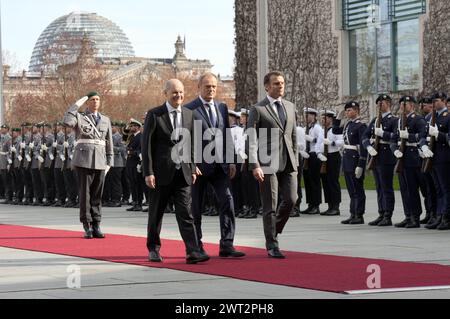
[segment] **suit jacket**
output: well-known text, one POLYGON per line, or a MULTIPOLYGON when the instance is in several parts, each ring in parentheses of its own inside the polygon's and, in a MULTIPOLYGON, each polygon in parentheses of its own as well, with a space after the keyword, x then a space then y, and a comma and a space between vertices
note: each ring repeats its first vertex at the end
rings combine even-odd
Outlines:
POLYGON ((141 155, 142 143, 142 135, 139 131, 135 136, 132 137, 132 140, 127 147, 127 155, 128 153, 127 161, 128 165, 136 167, 139 164, 141 155))
POLYGON ((172 152, 175 147, 179 147, 183 145, 187 147, 188 154, 185 154, 187 159, 181 162, 181 168, 185 179, 188 185, 192 185, 192 176, 197 171, 194 163, 193 142, 192 136, 193 130, 193 112, 186 108, 182 108, 182 126, 191 136, 183 136, 182 140, 178 143, 172 140, 173 127, 169 115, 166 104, 154 109, 149 111, 146 118, 142 140, 143 172, 145 176, 155 176, 157 185, 166 186, 171 184, 175 175, 177 166, 172 157, 172 152))
POLYGON ((249 169, 252 171, 257 168, 262 168, 266 174, 274 174, 280 172, 293 172, 297 171, 298 163, 298 156, 296 130, 296 108, 294 104, 286 100, 282 100, 286 116, 286 125, 284 128, 278 116, 270 105, 270 100, 267 98, 251 108, 248 121, 249 145, 248 153, 249 155, 249 169), (272 136, 272 129, 275 129, 278 134, 278 148, 274 144, 272 147, 272 139, 276 138, 277 136, 272 136), (259 154, 267 154, 268 159, 261 158, 259 154), (267 139, 263 134, 266 133, 260 129, 266 129, 267 135, 267 139), (252 129, 256 129, 256 134, 252 133, 252 129), (275 165, 277 160, 280 165, 275 165))
POLYGON ((78 143, 75 147, 73 158, 71 163, 73 167, 77 167, 89 169, 104 170, 109 166, 113 166, 114 162, 113 155, 114 157, 111 121, 107 116, 100 114, 101 118, 97 125, 86 118, 91 118, 88 114, 78 112, 78 106, 72 105, 64 116, 64 123, 68 126, 74 128, 77 141, 81 139, 88 140, 98 140, 106 142, 106 146, 86 143, 78 143))
MULTIPOLYGON (((215 169, 216 163, 220 165, 225 174, 228 175, 229 169, 229 165, 226 160, 227 146, 227 142, 232 142, 232 138, 227 134, 230 134, 230 127, 228 115, 228 108, 226 104, 214 101, 214 104, 217 116, 217 125, 215 128, 222 132, 222 137, 216 136, 215 135, 214 140, 217 146, 223 149, 222 150, 220 158, 220 162, 207 163, 203 155, 203 150, 212 142, 202 140, 202 157, 200 163, 196 156, 196 163, 204 176, 208 176, 214 173, 215 169)), ((202 125, 202 137, 206 131, 213 128, 206 110, 201 99, 197 97, 197 99, 185 105, 184 107, 193 111, 194 121, 199 121, 202 125)), ((228 151, 234 151, 233 147, 228 151)))

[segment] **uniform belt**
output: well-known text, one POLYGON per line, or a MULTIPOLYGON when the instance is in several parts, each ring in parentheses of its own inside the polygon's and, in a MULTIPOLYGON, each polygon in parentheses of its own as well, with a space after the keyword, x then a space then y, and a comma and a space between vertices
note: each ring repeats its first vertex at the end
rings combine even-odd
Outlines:
POLYGON ((347 150, 351 150, 358 151, 358 146, 356 145, 344 145, 344 149, 347 150))
POLYGON ((95 145, 106 146, 106 142, 102 140, 92 139, 81 139, 76 141, 76 145, 81 144, 91 144, 95 145))
POLYGON ((379 143, 385 145, 389 145, 392 143, 380 140, 379 143))
POLYGON ((7 155, 10 153, 6 152, 0 152, 0 155, 7 155))
MULTIPOLYGON (((408 147, 418 147, 418 143, 408 143, 408 141, 405 145, 408 147)), ((398 144, 400 147, 402 143, 400 142, 398 144)))

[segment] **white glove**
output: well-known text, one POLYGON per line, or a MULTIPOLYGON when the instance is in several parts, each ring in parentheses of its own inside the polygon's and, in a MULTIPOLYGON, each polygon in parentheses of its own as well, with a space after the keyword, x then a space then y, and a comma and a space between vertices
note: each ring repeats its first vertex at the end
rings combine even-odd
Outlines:
POLYGON ((382 138, 384 134, 384 130, 381 128, 375 128, 375 135, 382 138))
POLYGON ((239 154, 242 159, 247 160, 248 158, 248 157, 244 151, 241 151, 239 154))
POLYGON ((57 147, 57 142, 53 142, 52 147, 55 148, 57 147))
POLYGON ((430 126, 429 129, 429 135, 435 137, 436 139, 439 135, 439 128, 438 130, 437 126, 430 126))
POLYGON ((29 162, 31 162, 31 158, 30 155, 26 155, 26 160, 29 162))
POLYGON ((44 144, 41 146, 41 150, 45 152, 48 151, 48 147, 44 144))
POLYGON ((105 170, 105 175, 109 173, 107 172, 109 172, 111 167, 109 166, 107 166, 105 170))
POLYGON ((357 167, 355 171, 355 175, 357 179, 360 179, 362 177, 364 170, 362 167, 357 167))
POLYGON ((62 162, 63 160, 63 163, 66 159, 64 155, 61 155, 60 158, 62 162))
POLYGON ((17 151, 15 147, 13 147, 15 146, 11 147, 11 151, 12 153, 16 153, 17 151))
POLYGON ((370 156, 374 157, 378 155, 378 152, 371 146, 370 145, 367 149, 367 150, 370 155, 370 156))
POLYGON ((23 158, 20 154, 17 159, 18 159, 19 162, 22 162, 23 158))
POLYGON ((9 165, 7 165, 7 171, 9 171, 11 166, 9 165))
POLYGON ((71 161, 73 159, 73 155, 70 155, 69 158, 71 161))
POLYGON ((403 153, 401 151, 397 150, 394 152, 394 156, 398 159, 401 159, 403 157, 403 153))
POLYGON ((52 162, 54 160, 54 156, 51 152, 49 155, 49 158, 52 162))
POLYGON ((307 152, 303 151, 300 151, 300 153, 302 157, 302 158, 307 159, 311 158, 310 157, 310 156, 307 152))
POLYGON ((33 150, 35 145, 34 142, 32 142, 29 144, 29 148, 32 150, 33 150))
POLYGON ((408 130, 400 130, 400 138, 403 139, 409 139, 409 134, 408 130))
POLYGON ((328 139, 324 139, 324 145, 328 146, 332 145, 332 142, 327 138, 328 139))
POLYGON ((322 162, 327 162, 327 157, 322 154, 318 154, 318 159, 322 162))
MULTIPOLYGON (((12 160, 10 159, 7 160, 7 161, 10 166, 12 164, 12 160)), ((8 170, 9 170, 9 169, 8 168, 8 170)))
POLYGON ((79 108, 85 104, 85 103, 90 99, 86 96, 82 98, 76 102, 75 103, 76 107, 77 105, 78 107, 79 108))
POLYGON ((142 165, 137 165, 137 171, 138 173, 142 173, 142 165))
POLYGON ((42 156, 38 156, 38 160, 40 163, 44 163, 45 160, 44 159, 42 156))
POLYGON ((23 150, 26 146, 26 145, 23 141, 20 145, 20 146, 23 150))
POLYGON ((143 158, 142 159, 142 154, 139 154, 140 161, 142 162, 143 158))
POLYGON ((69 147, 69 144, 66 140, 63 144, 64 147, 67 148, 69 147))
POLYGON ((314 140, 314 138, 309 135, 305 135, 305 140, 308 142, 313 142, 314 140))
POLYGON ((431 151, 427 145, 423 145, 421 149, 425 158, 432 158, 434 157, 434 153, 431 151))

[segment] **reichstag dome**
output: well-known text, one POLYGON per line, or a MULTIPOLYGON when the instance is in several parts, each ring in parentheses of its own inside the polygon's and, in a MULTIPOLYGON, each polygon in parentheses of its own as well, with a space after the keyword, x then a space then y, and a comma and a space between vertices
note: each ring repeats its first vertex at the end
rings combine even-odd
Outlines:
MULTIPOLYGON (((116 58, 129 58, 135 56, 134 50, 129 40, 123 31, 116 24, 109 20, 94 13, 80 12, 74 12, 57 19, 48 26, 40 36, 34 48, 29 67, 29 72, 41 72, 44 67, 44 55, 48 53, 59 39, 65 38, 65 40, 72 39, 76 40, 81 38, 86 37, 92 42, 96 53, 96 57, 105 59, 116 58)), ((80 47, 72 46, 68 49, 73 51, 73 57, 78 56, 80 47)))

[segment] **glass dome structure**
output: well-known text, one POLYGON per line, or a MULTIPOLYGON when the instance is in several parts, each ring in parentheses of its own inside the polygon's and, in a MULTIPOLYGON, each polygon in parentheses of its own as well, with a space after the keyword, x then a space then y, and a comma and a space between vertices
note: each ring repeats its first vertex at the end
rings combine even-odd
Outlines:
MULTIPOLYGON (((57 19, 48 26, 40 36, 34 48, 29 67, 29 72, 41 72, 45 67, 44 62, 45 56, 55 46, 57 42, 64 38, 66 42, 71 39, 77 41, 83 38, 88 38, 92 44, 97 58, 121 58, 134 57, 135 53, 130 41, 122 30, 116 24, 109 20, 94 13, 80 12, 74 12, 57 19)), ((76 59, 81 49, 81 45, 66 45, 64 49, 76 59)))

